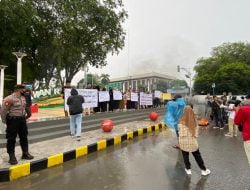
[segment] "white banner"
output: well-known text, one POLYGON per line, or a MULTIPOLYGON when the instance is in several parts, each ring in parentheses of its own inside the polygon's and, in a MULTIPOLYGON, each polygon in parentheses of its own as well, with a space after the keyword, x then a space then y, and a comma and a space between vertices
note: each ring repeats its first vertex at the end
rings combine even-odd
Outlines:
POLYGON ((156 98, 161 98, 161 91, 155 91, 154 96, 156 98))
POLYGON ((108 91, 99 91, 99 102, 105 102, 110 101, 110 96, 108 91))
POLYGON ((140 95, 140 105, 153 105, 153 95, 152 94, 148 94, 141 92, 140 95))
POLYGON ((131 92, 131 101, 136 102, 138 102, 139 98, 138 93, 131 92))
POLYGON ((113 91, 113 100, 122 100, 122 93, 119 91, 113 91))
MULTIPOLYGON (((83 108, 90 108, 97 107, 98 105, 98 94, 96 89, 77 89, 79 95, 82 95, 84 97, 85 103, 83 104, 83 108)), ((65 89, 65 110, 69 110, 69 108, 67 104, 67 100, 70 95, 71 89, 65 89)))

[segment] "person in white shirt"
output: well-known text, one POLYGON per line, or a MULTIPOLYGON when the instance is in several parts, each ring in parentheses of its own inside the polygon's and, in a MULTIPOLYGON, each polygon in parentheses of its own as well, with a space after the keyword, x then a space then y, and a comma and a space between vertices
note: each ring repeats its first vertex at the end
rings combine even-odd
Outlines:
POLYGON ((229 131, 226 135, 225 133, 225 136, 230 137, 237 136, 237 127, 234 123, 235 113, 236 115, 235 108, 236 106, 237 108, 236 101, 236 97, 232 97, 232 99, 233 100, 229 101, 229 104, 227 108, 226 109, 228 110, 229 114, 228 123, 229 131))

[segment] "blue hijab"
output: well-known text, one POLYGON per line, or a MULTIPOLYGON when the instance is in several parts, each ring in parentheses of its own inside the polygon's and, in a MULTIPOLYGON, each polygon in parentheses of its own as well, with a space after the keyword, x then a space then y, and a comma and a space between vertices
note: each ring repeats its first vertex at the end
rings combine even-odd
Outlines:
POLYGON ((178 126, 179 120, 183 114, 185 106, 185 102, 183 98, 179 98, 175 101, 172 101, 168 102, 167 107, 167 111, 165 116, 164 119, 165 124, 169 127, 178 131, 178 126))

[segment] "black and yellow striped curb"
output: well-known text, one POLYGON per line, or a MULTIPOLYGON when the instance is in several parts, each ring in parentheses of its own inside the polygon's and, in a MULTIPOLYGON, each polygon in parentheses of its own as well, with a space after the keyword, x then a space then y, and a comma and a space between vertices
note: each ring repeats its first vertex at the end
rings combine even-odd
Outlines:
POLYGON ((140 128, 134 131, 128 132, 127 133, 120 136, 116 136, 112 138, 108 139, 101 140, 95 143, 84 146, 79 147, 74 150, 69 151, 59 154, 54 155, 43 159, 27 163, 25 163, 10 167, 11 168, 6 168, 0 169, 0 182, 12 181, 22 177, 30 175, 31 173, 55 166, 71 160, 76 159, 85 155, 104 149, 107 147, 114 145, 120 144, 120 143, 129 139, 133 139, 135 137, 140 136, 144 134, 154 132, 152 131, 157 131, 163 128, 165 128, 165 124, 164 123, 160 123, 153 126, 149 126, 145 128, 140 128))

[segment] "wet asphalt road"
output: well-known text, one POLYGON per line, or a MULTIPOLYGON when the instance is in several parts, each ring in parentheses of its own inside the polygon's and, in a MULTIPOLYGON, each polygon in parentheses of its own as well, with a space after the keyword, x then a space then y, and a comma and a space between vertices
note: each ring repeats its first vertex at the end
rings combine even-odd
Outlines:
POLYGON ((186 190, 190 189, 201 190, 205 189, 212 190, 243 190, 250 189, 250 169, 248 165, 240 134, 237 138, 230 138, 223 136, 226 130, 221 130, 209 128, 202 128, 199 140, 200 150, 206 165, 212 172, 210 176, 206 177, 201 177, 200 170, 194 161, 193 157, 189 156, 192 166, 192 176, 189 177, 185 174, 183 160, 180 152, 172 147, 176 139, 174 135, 169 131, 151 134, 125 142, 120 145, 114 147, 110 147, 105 150, 92 154, 77 160, 70 161, 62 165, 35 173, 29 176, 13 182, 0 184, 0 189, 9 190, 55 190, 53 189, 64 190, 82 189, 91 190, 166 190, 186 190))

